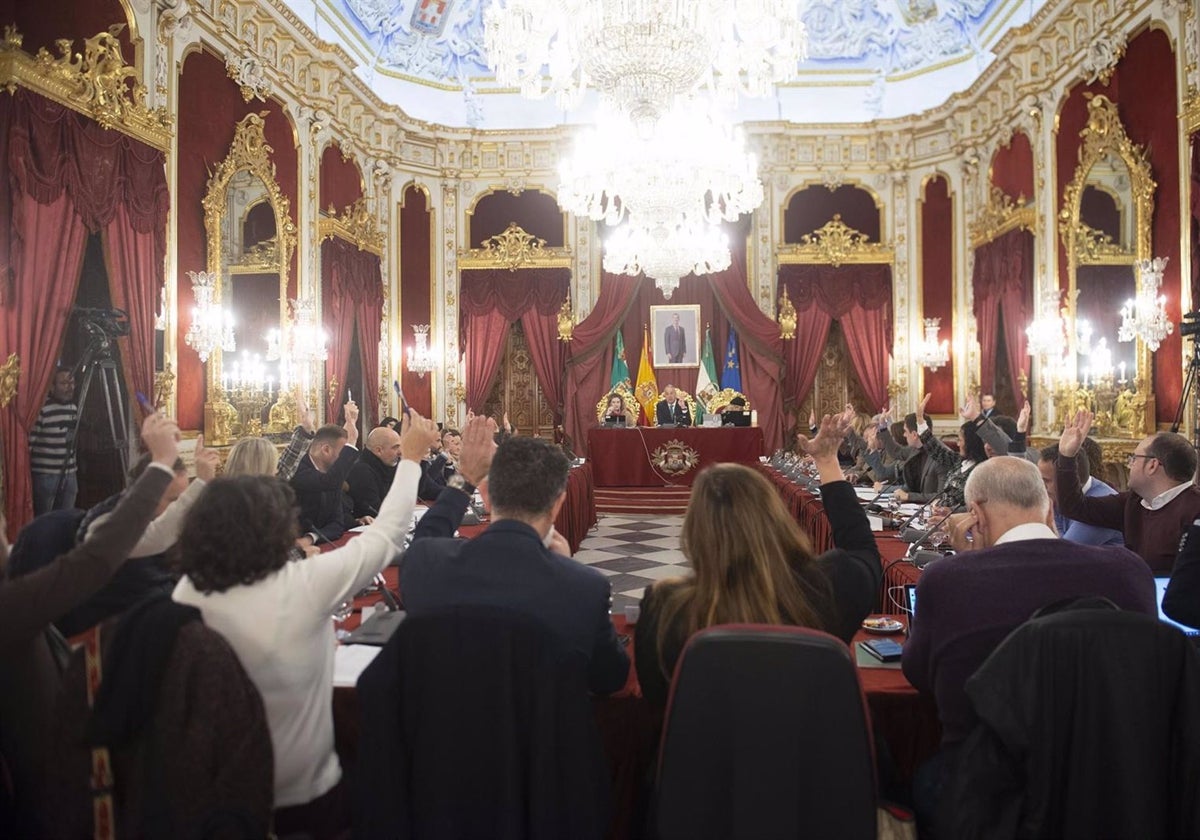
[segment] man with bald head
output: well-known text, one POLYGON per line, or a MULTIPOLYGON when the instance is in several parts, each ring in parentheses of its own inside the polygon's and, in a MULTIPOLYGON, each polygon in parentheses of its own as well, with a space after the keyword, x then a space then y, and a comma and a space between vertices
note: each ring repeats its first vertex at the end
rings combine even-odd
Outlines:
POLYGON ((381 426, 374 429, 368 434, 365 447, 350 471, 347 480, 350 496, 353 503, 353 516, 357 519, 373 519, 377 514, 381 503, 391 485, 400 456, 400 435, 391 427, 381 426))
POLYGON ((927 818, 956 751, 976 723, 974 710, 964 691, 965 683, 1004 638, 1042 607, 1067 599, 1084 596, 1104 596, 1121 608, 1157 616, 1154 577, 1138 556, 1124 547, 1083 545, 1062 540, 1053 529, 1053 517, 1045 484, 1037 466, 1019 457, 991 458, 973 468, 963 490, 968 512, 955 516, 950 531, 957 554, 934 561, 924 569, 917 585, 916 612, 902 655, 903 673, 916 688, 934 696, 943 728, 942 752, 919 770, 913 786, 919 821, 927 818))

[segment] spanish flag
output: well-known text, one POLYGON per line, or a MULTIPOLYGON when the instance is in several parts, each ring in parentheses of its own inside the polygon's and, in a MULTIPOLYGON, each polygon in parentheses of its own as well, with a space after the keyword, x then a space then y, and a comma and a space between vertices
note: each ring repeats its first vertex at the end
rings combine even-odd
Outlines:
POLYGON ((642 408, 648 424, 653 426, 655 419, 655 408, 659 394, 655 374, 650 362, 648 332, 644 329, 643 343, 635 392, 635 396, 642 408))

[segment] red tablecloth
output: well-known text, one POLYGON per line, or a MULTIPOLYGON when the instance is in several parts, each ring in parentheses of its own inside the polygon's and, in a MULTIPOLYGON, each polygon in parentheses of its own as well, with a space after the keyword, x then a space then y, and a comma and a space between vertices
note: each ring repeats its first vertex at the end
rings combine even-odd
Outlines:
POLYGON ((671 428, 634 427, 625 429, 592 428, 588 433, 589 462, 593 467, 596 487, 643 486, 647 487, 690 486, 699 470, 712 463, 729 462, 756 464, 764 453, 764 437, 761 429, 756 427, 731 427, 715 428, 693 427, 671 428), (672 442, 678 442, 681 460, 691 462, 691 467, 673 467, 669 461, 676 451, 666 451, 673 446, 672 442), (655 462, 667 460, 667 464, 660 466, 655 462))

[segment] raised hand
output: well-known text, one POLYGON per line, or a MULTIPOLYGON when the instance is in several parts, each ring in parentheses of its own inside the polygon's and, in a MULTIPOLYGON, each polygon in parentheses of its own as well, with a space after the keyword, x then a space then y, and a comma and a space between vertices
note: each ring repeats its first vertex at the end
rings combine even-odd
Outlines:
POLYGON ((927 414, 927 406, 931 399, 932 395, 931 393, 926 393, 918 406, 917 415, 917 421, 918 425, 922 422, 927 414))
POLYGON ((817 424, 815 412, 815 408, 810 410, 808 421, 808 427, 811 429, 815 428, 817 424))
POLYGON ((174 469, 174 465, 178 457, 178 446, 181 435, 178 425, 157 411, 150 414, 143 420, 141 432, 143 442, 154 461, 174 469))
POLYGON ((316 413, 313 407, 306 403, 299 407, 299 420, 300 424, 307 432, 311 433, 315 432, 316 424, 316 413))
POLYGON ((352 446, 356 444, 358 437, 357 421, 359 416, 359 409, 357 405, 353 400, 349 400, 344 405, 345 422, 342 427, 347 431, 348 439, 348 443, 352 446))
POLYGON ((462 448, 458 468, 466 480, 473 485, 478 485, 486 478, 497 447, 494 441, 498 427, 493 419, 482 416, 474 416, 468 422, 462 433, 462 448))
POLYGON ((960 415, 964 421, 971 421, 976 419, 980 412, 978 406, 978 399, 973 395, 967 397, 967 399, 963 407, 960 412, 960 415))
POLYGON ((1079 411, 1074 418, 1068 421, 1060 438, 1059 445, 1059 453, 1065 457, 1075 457, 1089 433, 1094 417, 1093 413, 1085 409, 1079 411))
POLYGON ((216 450, 205 447, 203 434, 197 436, 194 456, 196 475, 198 479, 208 482, 214 480, 220 461, 220 457, 216 450))
POLYGON ((798 442, 802 450, 818 462, 822 460, 831 458, 836 461, 838 449, 850 425, 844 414, 830 416, 825 414, 820 424, 817 434, 811 440, 802 434, 797 436, 798 442))
POLYGON ((406 420, 401 436, 401 457, 405 460, 409 460, 419 463, 428 452, 430 448, 439 438, 439 434, 436 423, 419 415, 417 411, 411 410, 406 420))
POLYGON ((1030 402, 1026 399, 1018 415, 1017 422, 1017 431, 1024 434, 1028 431, 1031 412, 1030 402))

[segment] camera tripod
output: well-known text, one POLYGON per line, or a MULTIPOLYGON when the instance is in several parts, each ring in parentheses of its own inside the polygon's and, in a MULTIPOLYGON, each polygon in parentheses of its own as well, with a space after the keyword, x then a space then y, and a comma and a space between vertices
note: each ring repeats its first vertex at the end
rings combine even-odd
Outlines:
POLYGON ((1185 408, 1190 402, 1192 411, 1193 431, 1193 446, 1200 449, 1200 393, 1196 392, 1197 373, 1200 368, 1200 336, 1192 335, 1192 357, 1188 367, 1187 374, 1174 420, 1171 426, 1171 431, 1177 434, 1181 425, 1185 408))
POLYGON ((71 456, 64 460, 59 475, 54 497, 56 503, 62 493, 68 464, 76 461, 79 425, 91 386, 98 371, 103 390, 107 417, 114 450, 119 455, 122 467, 123 483, 127 483, 126 469, 129 444, 127 432, 127 418, 124 401, 120 390, 119 368, 113 354, 115 338, 94 322, 84 321, 84 327, 90 336, 89 342, 73 370, 73 374, 77 379, 82 377, 77 403, 78 411, 76 422, 68 433, 66 447, 71 456))

